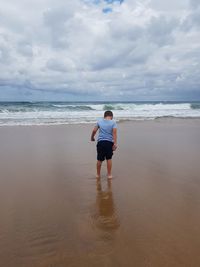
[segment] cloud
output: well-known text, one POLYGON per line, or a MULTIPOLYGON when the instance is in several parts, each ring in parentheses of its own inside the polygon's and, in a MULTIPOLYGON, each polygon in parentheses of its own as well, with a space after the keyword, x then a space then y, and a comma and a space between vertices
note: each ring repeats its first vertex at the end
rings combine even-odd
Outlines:
POLYGON ((146 31, 146 35, 148 36, 150 41, 156 43, 159 47, 164 46, 169 44, 173 44, 175 37, 173 34, 173 33, 176 29, 179 23, 178 19, 172 18, 169 19, 162 15, 163 16, 161 16, 157 18, 153 18, 151 19, 150 24, 146 31))
POLYGON ((200 98, 199 78, 199 44, 200 8, 199 1, 169 0, 170 4, 156 0, 139 0, 110 1, 75 0, 68 2, 62 0, 58 2, 54 0, 29 1, 21 0, 8 1, 0 3, 0 99, 6 98, 6 90, 8 90, 8 98, 13 93, 13 97, 17 95, 20 89, 20 96, 41 98, 42 95, 60 97, 68 96, 78 98, 85 96, 94 99, 104 98, 117 99, 157 99, 167 98, 180 99, 182 94, 185 98, 193 95, 200 98))
POLYGON ((182 24, 182 29, 186 31, 192 31, 190 30, 195 29, 199 30, 200 26, 200 8, 198 9, 192 10, 184 20, 182 24))
POLYGON ((200 5, 200 4, 199 0, 190 0, 190 4, 193 9, 194 7, 194 9, 199 7, 200 5))

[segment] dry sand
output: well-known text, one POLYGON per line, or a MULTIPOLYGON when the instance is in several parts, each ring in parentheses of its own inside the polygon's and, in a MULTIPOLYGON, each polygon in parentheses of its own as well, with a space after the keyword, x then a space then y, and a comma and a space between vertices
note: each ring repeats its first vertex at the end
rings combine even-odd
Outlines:
POLYGON ((113 171, 114 179, 108 183, 106 177, 106 169, 104 163, 101 182, 95 179, 95 162, 96 158, 95 143, 89 142, 92 125, 86 125, 7 127, 0 127, 0 267, 63 267, 67 266, 106 267, 133 267, 177 267, 196 267, 200 265, 200 119, 159 119, 154 121, 138 122, 127 122, 119 124, 119 146, 113 157, 113 171))

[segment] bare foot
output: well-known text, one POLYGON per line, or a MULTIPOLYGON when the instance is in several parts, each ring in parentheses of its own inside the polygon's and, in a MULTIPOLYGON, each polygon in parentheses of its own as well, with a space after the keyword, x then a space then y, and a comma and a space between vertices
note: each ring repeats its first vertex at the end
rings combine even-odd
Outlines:
POLYGON ((114 177, 112 175, 108 175, 108 179, 112 179, 114 177))

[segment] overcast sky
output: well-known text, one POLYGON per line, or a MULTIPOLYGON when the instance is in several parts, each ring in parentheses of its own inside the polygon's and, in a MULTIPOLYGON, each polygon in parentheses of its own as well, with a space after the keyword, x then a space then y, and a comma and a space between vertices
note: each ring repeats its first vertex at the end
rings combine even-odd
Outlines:
POLYGON ((200 100, 200 0, 192 0, 100 0, 0 0, 0 100, 200 100))

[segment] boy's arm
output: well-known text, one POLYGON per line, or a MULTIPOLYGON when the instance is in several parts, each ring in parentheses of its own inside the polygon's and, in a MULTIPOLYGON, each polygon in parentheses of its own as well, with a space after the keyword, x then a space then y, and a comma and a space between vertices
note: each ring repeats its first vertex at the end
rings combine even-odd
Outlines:
POLYGON ((95 138, 94 138, 96 134, 96 132, 97 132, 99 127, 97 126, 95 126, 92 132, 91 137, 91 141, 95 141, 95 138))
POLYGON ((113 146, 113 150, 116 150, 117 148, 117 128, 113 128, 113 138, 114 142, 113 146))

